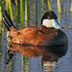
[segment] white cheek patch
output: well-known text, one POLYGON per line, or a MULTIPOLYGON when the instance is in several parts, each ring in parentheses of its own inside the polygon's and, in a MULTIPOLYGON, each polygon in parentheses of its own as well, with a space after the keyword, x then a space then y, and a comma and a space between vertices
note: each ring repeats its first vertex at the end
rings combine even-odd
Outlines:
POLYGON ((42 26, 43 25, 47 27, 54 27, 52 26, 53 20, 54 19, 48 20, 50 19, 44 19, 43 22, 42 26))
POLYGON ((9 30, 7 33, 7 36, 9 36, 9 30))

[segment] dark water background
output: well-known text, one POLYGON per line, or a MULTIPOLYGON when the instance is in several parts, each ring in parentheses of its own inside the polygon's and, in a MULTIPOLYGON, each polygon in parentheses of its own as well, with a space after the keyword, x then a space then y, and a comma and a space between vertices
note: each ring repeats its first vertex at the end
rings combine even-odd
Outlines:
MULTIPOLYGON (((0 35, 1 40, 0 41, 0 72, 72 72, 72 14, 70 12, 70 4, 71 6, 70 0, 61 0, 61 6, 62 12, 60 17, 60 14, 58 13, 57 4, 57 0, 50 0, 51 4, 51 7, 54 12, 55 12, 58 17, 58 20, 62 26, 67 27, 61 30, 63 31, 67 34, 68 38, 68 46, 52 47, 53 48, 49 47, 35 47, 31 46, 33 47, 29 46, 31 47, 27 46, 29 47, 25 46, 24 47, 22 46, 13 46, 13 48, 10 47, 12 46, 7 46, 6 34, 6 30, 5 29, 2 33, 2 35, 0 35), (11 52, 7 53, 9 49, 9 48, 14 49, 11 52), (64 6, 66 6, 66 15, 64 12, 64 6), (8 64, 7 65, 4 63, 8 62, 8 64), (10 58, 11 56, 11 60, 10 58), (11 61, 8 61, 9 60, 11 61)), ((30 25, 34 25, 35 27, 35 24, 31 22, 34 21, 35 21, 35 2, 34 0, 30 0, 28 3, 29 7, 28 12, 28 26, 30 25)), ((39 28, 41 26, 40 21, 41 23, 41 9, 42 1, 40 0, 38 2, 38 16, 37 21, 38 19, 38 24, 39 28)), ((48 10, 48 6, 46 2, 44 4, 44 8, 43 13, 44 13, 48 10)), ((15 18, 16 18, 14 15, 14 24, 16 24, 15 18)), ((20 23, 17 24, 18 28, 20 28, 20 23)), ((13 10, 15 13, 15 9, 13 5, 13 10)), ((23 25, 25 26, 25 21, 23 25)))

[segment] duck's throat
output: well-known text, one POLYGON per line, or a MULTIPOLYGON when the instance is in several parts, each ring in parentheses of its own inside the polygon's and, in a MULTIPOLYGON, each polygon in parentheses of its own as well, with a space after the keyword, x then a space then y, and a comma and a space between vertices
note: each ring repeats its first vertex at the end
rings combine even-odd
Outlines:
POLYGON ((42 27, 42 31, 46 34, 48 34, 52 33, 56 31, 56 29, 52 27, 47 27, 43 25, 40 27, 42 27))

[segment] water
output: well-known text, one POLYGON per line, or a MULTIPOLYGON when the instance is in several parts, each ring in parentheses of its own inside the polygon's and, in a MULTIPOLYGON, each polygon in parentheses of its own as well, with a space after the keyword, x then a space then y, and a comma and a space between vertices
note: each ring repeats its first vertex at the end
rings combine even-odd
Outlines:
MULTIPOLYGON (((0 35, 1 40, 0 41, 0 72, 72 72, 72 28, 69 27, 72 27, 72 14, 70 12, 70 0, 61 0, 61 5, 62 11, 61 16, 59 16, 57 6, 56 0, 50 0, 52 9, 57 15, 58 16, 58 20, 62 26, 66 27, 68 27, 61 30, 63 31, 67 34, 68 38, 68 46, 66 45, 67 46, 51 47, 43 47, 29 46, 25 46, 13 45, 9 45, 11 44, 7 43, 6 36, 6 31, 5 29, 3 33, 2 31, 2 35, 0 35), (64 14, 64 6, 66 6, 66 14, 64 14)), ((29 6, 28 19, 29 19, 28 21, 28 25, 34 25, 35 27, 35 24, 31 22, 34 21, 35 21, 35 2, 36 1, 32 0, 28 2, 29 6)), ((39 0, 38 5, 38 25, 40 28, 41 24, 40 26, 41 16, 41 3, 43 3, 39 0)), ((43 13, 47 11, 48 10, 48 6, 46 2, 44 4, 44 9, 43 13)), ((20 28, 20 24, 19 22, 17 26, 20 28)), ((13 5, 13 9, 15 13, 15 9, 13 5)), ((14 19, 15 21, 15 17, 14 15, 14 19)), ((16 23, 14 20, 14 24, 16 23)), ((24 21, 24 25, 25 27, 25 23, 24 21)))

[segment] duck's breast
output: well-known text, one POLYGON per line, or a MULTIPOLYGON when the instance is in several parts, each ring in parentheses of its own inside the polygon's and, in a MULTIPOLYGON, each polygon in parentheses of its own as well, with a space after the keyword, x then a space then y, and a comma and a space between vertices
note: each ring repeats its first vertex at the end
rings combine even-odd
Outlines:
POLYGON ((68 39, 65 33, 60 30, 57 30, 56 32, 49 34, 44 34, 40 32, 39 32, 37 36, 38 36, 37 39, 38 37, 38 42, 37 40, 36 45, 46 46, 50 46, 63 45, 68 43, 68 39))

